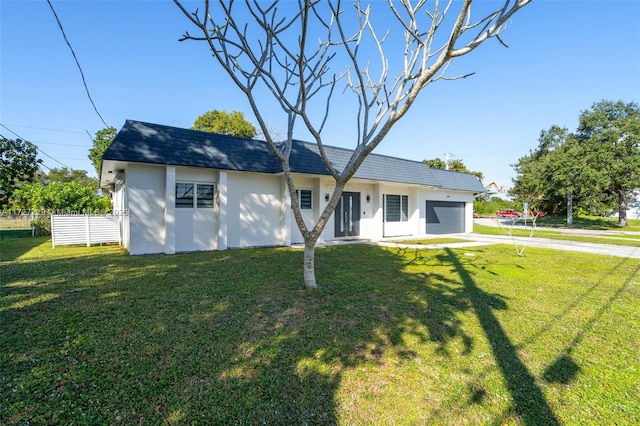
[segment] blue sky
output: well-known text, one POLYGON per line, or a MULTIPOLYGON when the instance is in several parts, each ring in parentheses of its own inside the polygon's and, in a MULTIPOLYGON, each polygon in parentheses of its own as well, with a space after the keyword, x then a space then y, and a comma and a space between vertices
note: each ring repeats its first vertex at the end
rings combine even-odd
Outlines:
MULTIPOLYGON (((536 146, 540 131, 556 124, 575 130, 579 113, 601 99, 640 102, 640 1, 568 1, 536 0, 515 16, 503 37, 509 49, 492 40, 455 64, 456 71, 477 73, 469 79, 439 82, 426 88, 408 114, 399 122, 375 152, 415 160, 443 158, 446 151, 472 169, 485 173, 484 184, 494 181, 507 187, 515 175, 511 165, 536 146)), ((172 2, 159 0, 137 1, 79 1, 51 0, 82 67, 93 101, 106 123, 120 129, 126 118, 188 128, 197 116, 212 109, 239 110, 253 120, 247 101, 210 57, 203 44, 177 41, 186 30, 196 32, 172 2)), ((44 164, 50 168, 66 166, 95 173, 87 155, 94 133, 105 127, 88 100, 79 72, 46 0, 0 0, 0 123, 23 138, 38 145, 44 164)), ((355 142, 347 137, 349 125, 341 111, 333 117, 325 137, 326 143, 353 149, 355 142)), ((266 116, 275 127, 285 128, 285 120, 275 112, 266 116)), ((1 126, 0 134, 12 138, 16 135, 1 126)), ((310 140, 307 134, 299 133, 296 138, 310 140)))

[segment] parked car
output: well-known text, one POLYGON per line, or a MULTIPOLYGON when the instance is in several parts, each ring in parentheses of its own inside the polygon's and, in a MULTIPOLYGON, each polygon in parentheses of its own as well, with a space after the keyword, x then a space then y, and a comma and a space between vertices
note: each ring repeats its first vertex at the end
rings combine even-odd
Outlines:
POLYGON ((506 209, 504 210, 498 210, 495 214, 499 217, 516 217, 518 218, 522 216, 522 214, 512 209, 506 209))

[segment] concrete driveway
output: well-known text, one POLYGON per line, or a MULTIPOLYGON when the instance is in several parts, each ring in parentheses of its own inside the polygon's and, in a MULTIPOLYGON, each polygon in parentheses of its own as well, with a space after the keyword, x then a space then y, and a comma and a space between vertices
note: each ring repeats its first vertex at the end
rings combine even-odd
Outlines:
MULTIPOLYGON (((605 255, 621 257, 636 258, 640 259, 640 247, 634 247, 605 244, 582 242, 550 239, 544 238, 512 237, 507 234, 509 228, 513 223, 511 219, 507 218, 503 219, 483 218, 474 219, 474 223, 479 225, 501 227, 505 230, 505 235, 463 234, 459 234, 458 237, 491 244, 515 244, 521 247, 537 247, 605 255)), ((591 235, 640 235, 639 232, 586 230, 576 229, 552 228, 539 228, 540 229, 551 230, 567 234, 582 235, 586 236, 591 235)), ((520 221, 513 226, 518 229, 522 229, 526 227, 530 229, 531 225, 530 221, 520 221)))
MULTIPOLYGON (((403 243, 401 237, 396 237, 379 240, 363 239, 357 239, 330 241, 318 244, 324 246, 347 244, 373 244, 383 246, 425 249, 461 248, 497 244, 517 245, 518 249, 529 247, 535 247, 595 254, 640 259, 640 247, 634 247, 562 240, 533 237, 512 237, 508 235, 508 230, 512 223, 510 218, 499 219, 499 224, 495 218, 475 218, 474 223, 481 225, 499 227, 501 223, 505 231, 505 235, 488 235, 472 233, 450 234, 445 236, 468 240, 467 242, 438 244, 421 244, 417 245, 403 243)), ((574 229, 552 228, 545 227, 540 229, 559 231, 563 233, 581 235, 610 235, 623 234, 640 235, 640 232, 614 231, 598 231, 574 229)), ((523 222, 514 226, 519 229, 531 226, 531 221, 523 222)), ((405 237, 410 240, 417 237, 405 237)), ((293 245, 301 248, 303 245, 293 245)), ((438 234, 432 237, 440 237, 438 234)))

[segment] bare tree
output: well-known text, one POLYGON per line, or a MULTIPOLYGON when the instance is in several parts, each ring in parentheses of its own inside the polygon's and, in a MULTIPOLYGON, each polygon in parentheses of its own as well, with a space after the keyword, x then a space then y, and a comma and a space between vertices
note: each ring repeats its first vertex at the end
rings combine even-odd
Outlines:
POLYGON ((503 43, 500 37, 511 17, 532 0, 503 0, 496 9, 483 12, 479 18, 472 17, 472 0, 427 1, 389 0, 386 4, 356 0, 352 7, 344 9, 341 1, 301 0, 297 2, 265 2, 260 0, 204 2, 202 10, 189 11, 177 0, 173 0, 183 13, 199 30, 198 36, 187 33, 180 40, 197 40, 206 42, 213 56, 245 95, 256 117, 263 136, 281 163, 292 202, 294 217, 304 239, 304 281, 307 288, 316 287, 314 260, 316 242, 337 205, 345 186, 365 159, 380 143, 392 128, 406 113, 424 88, 435 81, 464 78, 473 74, 449 76, 447 70, 455 58, 466 55, 492 37, 503 43), (289 162, 294 132, 298 119, 314 139, 326 167, 335 180, 335 187, 329 201, 313 228, 307 227, 301 214, 289 162), (328 120, 333 98, 340 82, 344 83, 346 92, 353 94, 356 100, 354 115, 357 131, 356 143, 349 162, 343 170, 336 170, 325 154, 322 133, 328 120), (287 131, 283 141, 276 141, 271 133, 259 101, 265 87, 287 116, 287 131), (402 33, 403 46, 394 41, 393 52, 401 52, 401 57, 391 62, 385 41, 402 33), (385 17, 385 26, 391 20, 395 26, 378 32, 373 21, 385 17), (389 9, 383 16, 376 9, 383 6, 389 9), (377 53, 376 63, 372 65, 372 51, 377 53))

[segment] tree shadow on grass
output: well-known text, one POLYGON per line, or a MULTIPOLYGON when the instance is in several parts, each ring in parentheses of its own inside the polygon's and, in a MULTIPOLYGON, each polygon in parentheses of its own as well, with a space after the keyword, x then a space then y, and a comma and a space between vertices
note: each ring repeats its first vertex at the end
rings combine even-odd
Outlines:
MULTIPOLYGON (((436 345, 438 357, 452 361, 473 351, 477 339, 465 325, 461 315, 474 313, 484 333, 512 400, 514 413, 525 424, 558 424, 557 418, 493 312, 509 308, 504 297, 481 290, 474 280, 474 270, 483 268, 453 251, 396 251, 368 246, 344 246, 317 250, 318 276, 322 288, 316 291, 303 290, 300 285, 302 253, 286 249, 256 249, 160 256, 105 255, 73 259, 44 260, 11 265, 11 275, 2 281, 0 321, 8 326, 0 330, 1 354, 0 387, 7 393, 0 423, 83 421, 90 423, 326 424, 349 423, 341 415, 345 401, 337 397, 345 371, 382 363, 391 351, 397 363, 421 361, 409 339, 436 345), (35 284, 24 286, 15 284, 27 277, 35 284), (34 300, 31 304, 19 305, 18 300, 34 300), (58 294, 57 298, 41 298, 46 294, 58 294)), ((469 405, 484 403, 488 390, 471 382, 466 383, 469 405)), ((446 412, 424 417, 425 421, 447 422, 446 412)))
POLYGON ((345 351, 345 318, 325 308, 331 294, 302 291, 297 283, 301 268, 291 266, 292 258, 301 266, 301 253, 268 249, 226 253, 195 253, 186 255, 132 257, 116 255, 10 263, 4 270, 0 295, 0 334, 2 407, 0 423, 40 422, 49 424, 70 421, 135 424, 144 422, 178 424, 196 422, 222 424, 234 423, 255 424, 337 424, 334 397, 340 376, 340 369, 325 362, 338 358, 357 362, 357 357, 345 351))
POLYGON ((458 338, 465 353, 473 349, 473 337, 466 333, 455 313, 471 309, 460 288, 438 274, 405 274, 406 260, 391 252, 367 245, 318 250, 321 290, 305 291, 300 285, 302 253, 290 250, 258 249, 165 256, 131 256, 112 254, 10 263, 3 278, 0 297, 1 343, 0 387, 5 391, 1 423, 76 421, 131 424, 148 423, 340 424, 336 397, 344 370, 382 362, 382 357, 391 350, 401 362, 410 362, 419 355, 404 341, 408 336, 436 344, 441 357, 452 357, 447 346, 458 338), (374 269, 376 276, 365 276, 374 269))
MULTIPOLYGON (((543 377, 547 382, 568 385, 573 381, 581 369, 580 367, 571 356, 574 350, 579 346, 588 330, 591 330, 597 322, 606 312, 610 310, 613 304, 629 287, 640 271, 640 265, 637 265, 627 278, 615 291, 608 299, 588 320, 577 333, 573 340, 565 347, 563 351, 543 373, 543 377)), ((556 322, 563 316, 573 309, 599 286, 601 285, 605 278, 604 276, 595 280, 593 284, 582 294, 576 297, 574 301, 566 307, 560 315, 555 318, 553 322, 556 322)), ((614 271, 625 263, 628 259, 622 259, 611 268, 614 271)), ((541 333, 539 333, 533 338, 538 338, 541 333)))
POLYGON ((536 383, 535 379, 518 355, 515 345, 511 341, 493 312, 494 309, 506 309, 506 305, 498 305, 492 304, 493 298, 478 287, 467 267, 459 257, 450 249, 446 249, 444 254, 440 256, 441 260, 450 262, 456 270, 465 288, 465 298, 469 300, 479 320, 485 335, 491 346, 496 361, 500 369, 514 404, 513 409, 525 425, 559 425, 560 423, 546 399, 542 391, 536 383))

